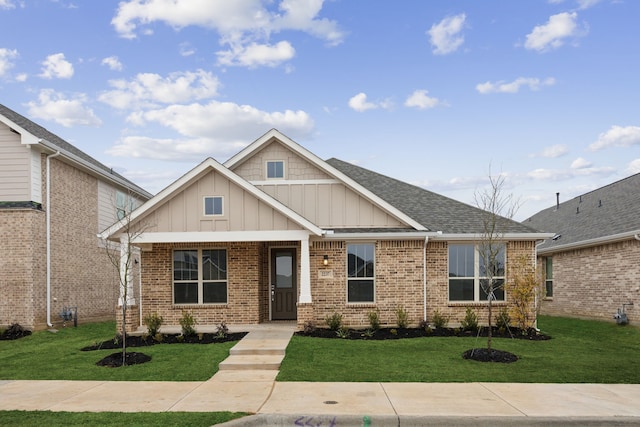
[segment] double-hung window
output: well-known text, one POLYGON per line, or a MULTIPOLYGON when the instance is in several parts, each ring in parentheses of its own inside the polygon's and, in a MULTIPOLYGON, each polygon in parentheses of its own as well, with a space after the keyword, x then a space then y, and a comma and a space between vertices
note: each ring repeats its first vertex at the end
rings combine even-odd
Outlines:
POLYGON ((553 298, 553 261, 552 257, 545 257, 545 280, 546 298, 553 298))
POLYGON ((227 255, 225 249, 200 249, 198 250, 175 250, 173 254, 173 284, 174 304, 202 304, 227 303, 227 255))
POLYGON ((348 303, 371 303, 375 301, 375 268, 374 251, 375 245, 370 243, 363 244, 348 244, 347 247, 347 271, 348 275, 347 282, 347 299, 348 303))
POLYGON ((505 246, 501 244, 486 248, 481 245, 465 244, 449 244, 449 301, 467 301, 476 302, 487 301, 492 290, 493 300, 505 301, 504 283, 505 277, 505 246))

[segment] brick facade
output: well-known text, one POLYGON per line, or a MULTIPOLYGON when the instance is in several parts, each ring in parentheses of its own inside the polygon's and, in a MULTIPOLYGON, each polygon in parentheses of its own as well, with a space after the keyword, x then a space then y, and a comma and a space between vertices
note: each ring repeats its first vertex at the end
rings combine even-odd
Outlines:
MULTIPOLYGON (((178 325, 183 310, 191 312, 200 325, 215 325, 223 321, 229 324, 269 322, 269 249, 275 247, 297 247, 299 272, 300 268, 299 242, 271 242, 264 243, 180 244, 154 244, 152 251, 142 252, 142 317, 155 312, 162 316, 166 325, 178 325), (228 304, 196 305, 173 305, 172 254, 174 249, 214 248, 228 249, 228 304)), ((319 326, 324 326, 326 318, 335 312, 343 315, 343 324, 354 327, 365 327, 369 325, 368 312, 377 309, 383 326, 397 326, 396 310, 401 307, 408 312, 410 326, 417 326, 424 318, 424 242, 420 240, 410 241, 392 241, 376 241, 375 248, 375 303, 348 303, 346 285, 347 241, 315 241, 310 244, 310 262, 312 303, 297 304, 297 324, 301 329, 308 320, 319 326), (323 264, 325 254, 328 258, 328 266, 323 264)), ((482 324, 486 323, 487 314, 486 303, 448 303, 448 242, 428 242, 426 255, 427 319, 431 319, 435 310, 449 317, 451 326, 459 325, 469 305, 473 308, 482 324)), ((509 242, 507 246, 507 260, 523 254, 531 260, 531 269, 535 268, 533 258, 533 242, 509 242)), ((494 313, 509 303, 494 303, 494 313)), ((130 316, 132 331, 138 327, 130 316)))
MULTIPOLYGON (((97 193, 98 182, 96 178, 54 157, 50 162, 51 170, 51 321, 58 327, 62 322, 59 314, 65 306, 78 307, 79 322, 113 319, 113 307, 118 295, 116 270, 109 260, 96 235, 98 230, 97 193)), ((2 240, 2 259, 0 263, 0 291, 3 296, 0 303, 0 325, 16 322, 30 329, 46 328, 46 217, 45 212, 48 207, 43 203, 43 212, 35 209, 0 210, 0 236, 2 240)), ((43 186, 42 191, 46 198, 45 159, 42 155, 43 186)))
MULTIPOLYGON (((552 255, 553 267, 553 297, 545 299, 542 305, 542 313, 551 315, 594 318, 613 321, 613 316, 622 305, 634 300, 637 305, 640 292, 640 241, 631 239, 625 241, 556 253, 552 255)), ((625 307, 630 322, 638 322, 640 309, 634 305, 625 307)), ((539 268, 544 272, 544 257, 539 258, 539 268)))

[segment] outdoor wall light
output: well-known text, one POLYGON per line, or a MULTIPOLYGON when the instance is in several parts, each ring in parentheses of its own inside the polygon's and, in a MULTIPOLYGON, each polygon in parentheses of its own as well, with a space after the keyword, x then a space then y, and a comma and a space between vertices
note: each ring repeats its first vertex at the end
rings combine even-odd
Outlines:
POLYGON ((328 255, 324 255, 323 260, 323 265, 326 266, 328 265, 328 255))

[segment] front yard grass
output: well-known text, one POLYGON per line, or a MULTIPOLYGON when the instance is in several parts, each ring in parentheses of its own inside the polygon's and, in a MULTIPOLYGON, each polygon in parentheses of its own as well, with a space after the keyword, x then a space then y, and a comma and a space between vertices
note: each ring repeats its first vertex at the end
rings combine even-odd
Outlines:
POLYGON ((493 339, 493 348, 513 352, 521 359, 511 364, 477 362, 463 359, 462 354, 465 350, 486 346, 486 338, 435 337, 379 341, 358 341, 294 336, 289 345, 277 381, 358 382, 482 382, 563 383, 640 383, 640 371, 637 367, 637 358, 640 353, 640 329, 632 326, 621 326, 608 322, 540 316, 538 324, 542 332, 553 337, 547 341, 532 341, 516 339, 493 339))
POLYGON ((113 338, 115 334, 115 322, 80 324, 77 328, 72 327, 62 328, 56 333, 40 331, 26 337, 11 341, 0 341, 0 379, 9 380, 110 380, 144 381, 201 381, 208 380, 217 372, 219 363, 226 358, 234 342, 215 344, 162 344, 145 347, 130 347, 128 351, 142 352, 152 357, 151 361, 144 364, 113 368, 95 366, 96 362, 117 350, 79 351, 84 347, 113 338))

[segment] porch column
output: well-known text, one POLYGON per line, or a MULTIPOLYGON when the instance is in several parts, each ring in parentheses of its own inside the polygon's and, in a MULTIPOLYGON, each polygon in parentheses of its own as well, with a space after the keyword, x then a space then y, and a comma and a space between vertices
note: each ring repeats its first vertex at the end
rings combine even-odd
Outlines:
POLYGON ((300 292, 299 303, 312 303, 311 290, 311 282, 310 261, 309 240, 307 235, 304 239, 301 239, 301 268, 300 277, 300 292))
POLYGON ((122 305, 125 299, 125 288, 126 290, 126 302, 127 306, 131 306, 135 305, 134 291, 133 286, 133 272, 130 264, 131 258, 131 254, 130 252, 131 248, 128 237, 126 236, 120 238, 120 269, 118 278, 119 280, 119 305, 122 305))

